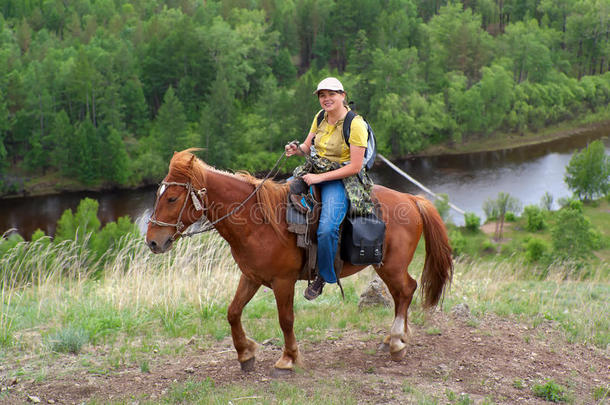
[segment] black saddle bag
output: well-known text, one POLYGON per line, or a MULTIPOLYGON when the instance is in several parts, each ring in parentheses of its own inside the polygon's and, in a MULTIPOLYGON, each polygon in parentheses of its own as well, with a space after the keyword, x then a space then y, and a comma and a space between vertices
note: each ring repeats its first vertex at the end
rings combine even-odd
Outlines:
POLYGON ((364 265, 377 264, 381 263, 383 256, 383 246, 385 234, 385 223, 376 216, 373 215, 369 216, 364 216, 346 217, 343 226, 341 245, 341 259, 356 265, 364 265))

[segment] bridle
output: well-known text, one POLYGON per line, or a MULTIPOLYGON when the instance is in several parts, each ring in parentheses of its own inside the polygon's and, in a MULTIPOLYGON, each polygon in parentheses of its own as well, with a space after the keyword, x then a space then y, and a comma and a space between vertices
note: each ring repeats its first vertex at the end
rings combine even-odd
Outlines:
POLYGON ((207 209, 204 204, 204 198, 207 192, 207 188, 195 189, 191 182, 182 183, 178 182, 173 182, 161 181, 157 194, 151 217, 148 222, 152 223, 159 226, 175 227, 176 231, 170 239, 175 240, 176 236, 182 235, 182 230, 186 227, 182 221, 182 216, 187 204, 188 196, 190 196, 194 206, 197 211, 202 211, 203 215, 207 209), (177 219, 174 224, 156 220, 156 211, 159 200, 162 194, 165 192, 164 188, 169 186, 181 186, 187 188, 187 195, 184 201, 177 219))
POLYGON ((176 232, 170 237, 173 242, 177 236, 191 236, 212 230, 216 224, 232 215, 244 206, 259 190, 268 179, 275 176, 274 171, 278 170, 281 160, 286 156, 285 151, 276 162, 272 169, 268 173, 265 177, 243 201, 229 212, 221 217, 209 223, 203 228, 196 231, 185 233, 181 233, 185 226, 181 219, 187 204, 189 194, 190 195, 194 206, 197 211, 203 211, 202 216, 208 209, 203 202, 208 190, 204 187, 200 189, 195 189, 190 181, 185 183, 162 181, 158 189, 152 215, 148 222, 159 226, 172 227, 176 227, 176 232), (177 219, 176 223, 169 223, 157 220, 156 215, 157 205, 161 196, 165 190, 163 190, 163 186, 174 186, 172 185, 185 187, 187 190, 187 194, 177 219))

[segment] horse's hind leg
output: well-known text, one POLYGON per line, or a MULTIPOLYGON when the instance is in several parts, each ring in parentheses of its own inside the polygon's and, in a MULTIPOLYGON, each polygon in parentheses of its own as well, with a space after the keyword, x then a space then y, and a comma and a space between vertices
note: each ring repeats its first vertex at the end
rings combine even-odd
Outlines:
POLYGON ((410 276, 404 267, 404 261, 401 265, 391 266, 391 263, 385 263, 382 268, 377 269, 377 273, 387 286, 394 300, 395 308, 395 317, 391 329, 390 334, 384 341, 384 345, 388 346, 392 359, 399 362, 406 354, 406 344, 408 337, 408 310, 418 283, 410 276))
POLYGON ((227 317, 231 327, 232 339, 238 355, 238 360, 243 371, 250 371, 254 370, 255 354, 258 344, 247 337, 243 329, 241 321, 241 315, 244 307, 252 298, 259 289, 261 284, 253 281, 242 274, 239 283, 235 296, 228 309, 228 313, 227 317))

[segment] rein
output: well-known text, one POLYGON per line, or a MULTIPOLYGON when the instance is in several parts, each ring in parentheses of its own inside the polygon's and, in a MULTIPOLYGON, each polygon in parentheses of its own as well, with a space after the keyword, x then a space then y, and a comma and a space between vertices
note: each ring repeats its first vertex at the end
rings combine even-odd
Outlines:
POLYGON ((234 214, 244 206, 262 187, 265 182, 270 178, 276 175, 278 171, 274 173, 287 153, 283 152, 272 168, 259 184, 255 188, 242 202, 228 213, 217 219, 212 222, 208 222, 205 227, 196 231, 185 233, 181 232, 185 227, 181 219, 188 200, 188 195, 190 195, 194 206, 197 211, 203 211, 202 215, 207 211, 207 207, 205 207, 203 199, 207 192, 205 187, 198 190, 194 189, 190 181, 186 183, 170 182, 162 181, 159 190, 164 186, 169 186, 173 185, 186 187, 187 191, 187 196, 185 199, 176 223, 172 224, 157 220, 155 216, 157 204, 162 192, 157 191, 157 197, 155 203, 154 209, 149 222, 159 226, 168 226, 177 228, 175 233, 170 239, 175 240, 177 236, 192 236, 201 233, 207 232, 215 228, 216 224, 234 214))

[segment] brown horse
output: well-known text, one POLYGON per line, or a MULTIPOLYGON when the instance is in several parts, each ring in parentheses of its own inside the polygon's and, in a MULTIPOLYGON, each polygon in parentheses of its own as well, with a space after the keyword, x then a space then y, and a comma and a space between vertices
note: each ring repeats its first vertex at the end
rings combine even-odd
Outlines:
MULTIPOLYGON (((214 169, 192 155, 194 148, 173 154, 167 174, 158 191, 154 211, 146 235, 147 244, 154 253, 166 252, 181 232, 204 215, 212 222, 222 219, 214 225, 219 234, 230 244, 232 254, 242 273, 235 296, 228 309, 228 319, 237 356, 243 371, 253 369, 257 344, 246 336, 241 323, 242 310, 263 284, 272 289, 276 300, 280 325, 284 335, 285 346, 281 357, 275 364, 276 370, 291 370, 302 363, 293 328, 294 317, 293 304, 296 283, 305 260, 304 251, 296 246, 296 236, 286 230, 285 211, 288 185, 267 180, 255 193, 256 198, 248 198, 262 182, 247 174, 231 174, 214 169)), ((433 205, 422 197, 402 193, 380 186, 374 186, 373 195, 379 203, 386 230, 383 263, 374 269, 388 287, 395 304, 395 317, 389 335, 383 340, 393 360, 401 360, 406 353, 408 330, 407 315, 417 284, 407 271, 423 231, 426 244, 426 258, 421 280, 424 308, 435 306, 452 277, 453 265, 448 237, 443 221, 433 205)), ((352 275, 366 267, 345 263, 340 277, 352 275)))

